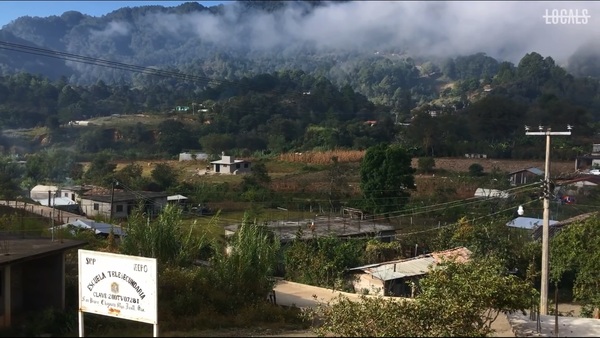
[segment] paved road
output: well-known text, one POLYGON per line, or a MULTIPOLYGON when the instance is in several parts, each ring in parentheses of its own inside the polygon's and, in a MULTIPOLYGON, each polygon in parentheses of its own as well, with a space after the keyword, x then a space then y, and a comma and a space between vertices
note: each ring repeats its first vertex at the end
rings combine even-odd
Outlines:
MULTIPOLYGON (((331 301, 341 294, 346 296, 351 299, 356 300, 361 299, 358 294, 335 291, 331 289, 324 288, 298 283, 281 280, 277 282, 274 288, 277 304, 285 306, 295 306, 303 308, 310 307, 315 307, 319 302, 324 303, 331 301)), ((495 331, 494 337, 515 337, 513 330, 505 314, 500 314, 497 319, 491 326, 495 331)), ((300 332, 297 336, 313 336, 306 332, 300 332)), ((292 337, 295 335, 281 335, 281 336, 292 337)), ((392 299, 402 299, 396 298, 392 297, 392 299)))
POLYGON ((359 296, 358 294, 342 292, 329 289, 282 280, 278 281, 274 289, 276 298, 276 302, 278 305, 289 306, 294 306, 302 308, 311 307, 315 307, 319 302, 324 303, 332 300, 339 295, 342 294, 348 297, 348 298, 358 300, 359 296))

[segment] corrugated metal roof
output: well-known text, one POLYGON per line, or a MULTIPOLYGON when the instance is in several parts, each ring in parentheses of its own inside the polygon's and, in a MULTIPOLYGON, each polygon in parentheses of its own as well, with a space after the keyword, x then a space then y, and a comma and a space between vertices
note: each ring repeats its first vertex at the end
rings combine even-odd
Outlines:
MULTIPOLYGON (((528 229, 532 230, 539 226, 543 226, 543 219, 526 217, 518 217, 507 223, 505 224, 508 226, 517 228, 528 229)), ((549 220, 549 224, 552 225, 558 222, 559 221, 553 220, 549 220)))
POLYGON ((512 175, 516 173, 527 171, 539 176, 543 175, 545 173, 542 170, 534 167, 530 167, 532 168, 528 168, 515 171, 509 173, 509 175, 512 175))
POLYGON ((170 201, 186 200, 189 199, 185 196, 181 195, 177 194, 179 195, 175 195, 167 196, 167 200, 170 201))
POLYGON ((419 275, 427 273, 430 266, 436 263, 434 257, 422 257, 424 258, 419 258, 381 266, 370 269, 371 275, 375 278, 385 281, 419 275))
POLYGON ((50 205, 48 199, 48 198, 39 199, 35 199, 35 201, 40 203, 41 205, 48 206, 53 206, 51 205, 58 206, 74 205, 77 203, 76 202, 69 198, 65 197, 53 197, 52 199, 51 197, 50 205))
POLYGON ((118 236, 122 236, 126 235, 125 230, 121 227, 117 225, 114 225, 100 222, 96 222, 92 220, 86 219, 76 219, 76 220, 62 225, 59 227, 66 227, 69 225, 80 228, 85 229, 89 229, 93 230, 97 234, 102 234, 106 235, 110 234, 112 228, 112 230, 114 235, 118 236))
POLYGON ((426 274, 431 266, 441 262, 445 258, 455 257, 459 262, 468 260, 471 251, 464 247, 457 248, 441 251, 419 256, 409 259, 399 260, 380 263, 367 265, 350 269, 348 271, 357 271, 362 270, 370 274, 375 278, 385 281, 426 274))

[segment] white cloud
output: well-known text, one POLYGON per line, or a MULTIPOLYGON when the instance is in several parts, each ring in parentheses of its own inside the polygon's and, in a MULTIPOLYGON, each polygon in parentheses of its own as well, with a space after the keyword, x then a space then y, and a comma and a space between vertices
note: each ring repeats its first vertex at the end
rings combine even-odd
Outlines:
MULTIPOLYGON (((232 47, 242 43, 257 49, 269 48, 280 44, 309 43, 322 47, 374 50, 389 47, 414 53, 444 56, 482 52, 497 58, 516 62, 527 53, 534 51, 557 60, 565 60, 582 44, 598 37, 600 30, 600 2, 530 2, 524 1, 482 2, 466 1, 428 2, 406 1, 356 1, 344 3, 331 4, 316 9, 308 15, 301 14, 306 5, 289 2, 292 6, 283 12, 242 15, 243 20, 239 19, 240 13, 237 3, 227 3, 225 16, 214 16, 207 13, 196 13, 178 17, 167 15, 152 18, 156 29, 174 34, 193 31, 199 39, 232 47), (542 15, 553 9, 586 10, 591 17, 586 25, 547 25, 542 15)), ((120 33, 127 27, 111 26, 105 32, 120 33)))

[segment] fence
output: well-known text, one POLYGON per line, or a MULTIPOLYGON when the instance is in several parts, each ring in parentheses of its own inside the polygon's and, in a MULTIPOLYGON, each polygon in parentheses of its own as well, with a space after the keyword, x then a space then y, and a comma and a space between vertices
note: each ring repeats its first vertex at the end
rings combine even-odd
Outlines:
POLYGON ((45 206, 37 204, 20 201, 8 200, 0 200, 0 205, 22 210, 50 219, 53 225, 60 225, 74 221, 78 219, 82 219, 86 217, 80 215, 68 212, 55 208, 45 206))

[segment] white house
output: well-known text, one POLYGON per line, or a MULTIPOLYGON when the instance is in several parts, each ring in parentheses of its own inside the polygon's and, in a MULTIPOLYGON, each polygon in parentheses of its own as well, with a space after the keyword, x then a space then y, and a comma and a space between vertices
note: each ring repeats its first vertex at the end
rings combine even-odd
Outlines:
POLYGON ((97 195, 85 195, 81 196, 81 208, 87 217, 101 216, 117 218, 126 218, 143 201, 145 212, 151 216, 155 216, 167 205, 167 194, 163 192, 149 192, 145 191, 127 192, 120 191, 113 194, 97 195))
POLYGON ((214 173, 231 174, 236 174, 249 173, 251 170, 251 162, 244 160, 236 160, 231 156, 227 156, 222 153, 221 159, 216 161, 211 161, 211 168, 214 173))

